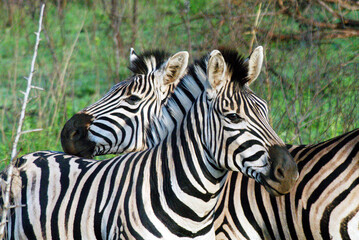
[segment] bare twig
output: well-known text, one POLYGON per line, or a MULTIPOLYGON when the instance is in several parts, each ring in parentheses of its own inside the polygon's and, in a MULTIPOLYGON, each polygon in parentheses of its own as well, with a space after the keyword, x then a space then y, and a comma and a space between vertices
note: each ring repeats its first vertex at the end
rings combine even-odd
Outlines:
POLYGON ((181 17, 186 29, 188 41, 188 46, 187 48, 191 59, 192 53, 192 47, 191 34, 190 17, 189 18, 190 2, 188 1, 185 2, 184 10, 182 10, 181 15, 181 17))
POLYGON ((44 89, 40 87, 35 86, 31 86, 31 88, 39 90, 42 90, 43 92, 44 89))
MULTIPOLYGON (((55 99, 54 113, 58 112, 58 107, 60 102, 60 98, 64 98, 65 84, 65 79, 68 67, 69 67, 70 61, 75 48, 81 33, 84 26, 85 20, 86 20, 87 12, 85 12, 83 19, 83 20, 77 34, 73 43, 67 54, 62 72, 60 74, 57 88, 58 90, 56 93, 55 97, 56 101, 55 99)), ((53 126, 57 116, 58 115, 54 114, 51 121, 50 126, 53 126)))
POLYGON ((30 73, 27 79, 27 86, 23 101, 23 103, 20 115, 17 132, 15 138, 13 145, 10 162, 9 166, 7 170, 7 176, 5 192, 3 196, 3 200, 4 204, 3 208, 2 217, 0 225, 0 239, 3 239, 5 232, 5 224, 7 220, 8 211, 12 207, 9 202, 10 196, 10 190, 11 186, 14 163, 14 159, 15 159, 18 153, 17 149, 17 145, 21 135, 29 131, 22 132, 23 121, 24 122, 26 108, 32 86, 31 82, 34 71, 38 48, 40 40, 40 34, 42 26, 42 21, 45 4, 42 4, 39 21, 39 27, 37 32, 35 32, 36 37, 36 41, 34 49, 34 53, 31 65, 30 73))
POLYGON ((123 39, 121 35, 120 28, 126 8, 124 3, 121 7, 121 13, 118 4, 118 0, 112 0, 111 3, 111 11, 110 16, 112 32, 113 32, 113 38, 115 49, 115 60, 116 66, 115 64, 116 74, 116 79, 119 79, 120 59, 121 54, 122 56, 123 44, 123 39))
POLYGON ((307 31, 298 33, 284 34, 276 34, 272 32, 267 32, 267 30, 257 29, 257 31, 265 33, 267 33, 268 38, 272 41, 280 41, 301 40, 310 39, 309 36, 313 39, 320 40, 330 39, 341 38, 347 38, 357 36, 359 36, 359 30, 349 29, 341 29, 326 31, 307 31))
POLYGON ((345 8, 349 10, 354 11, 359 10, 359 3, 355 1, 338 0, 325 0, 325 2, 334 3, 338 4, 340 7, 345 8))
POLYGON ((256 30, 258 27, 259 17, 261 13, 261 9, 262 3, 260 3, 259 6, 256 17, 253 28, 252 29, 252 39, 251 39, 249 52, 251 53, 252 52, 252 48, 255 40, 256 38, 256 30))
POLYGON ((136 43, 138 27, 137 15, 138 15, 137 10, 137 4, 138 0, 134 0, 133 2, 132 9, 132 26, 131 24, 132 32, 132 38, 131 43, 134 48, 136 43))
MULTIPOLYGON (((309 26, 312 26, 320 28, 335 29, 342 29, 346 28, 347 29, 350 27, 351 30, 356 30, 359 26, 359 21, 358 21, 351 19, 345 19, 338 14, 336 15, 341 19, 341 23, 329 23, 325 22, 317 21, 313 19, 309 19, 303 16, 297 7, 293 12, 289 7, 285 7, 282 0, 278 0, 277 2, 281 9, 281 12, 286 15, 290 17, 292 17, 297 21, 309 26)), ((324 8, 332 14, 334 14, 334 10, 333 10, 323 2, 319 0, 319 2, 322 6, 326 7, 324 8)))
POLYGON ((23 131, 20 133, 23 134, 34 132, 42 131, 44 129, 38 128, 40 129, 34 129, 23 131))
POLYGON ((317 0, 319 4, 334 16, 337 18, 343 19, 343 16, 342 15, 338 13, 329 6, 324 2, 320 0, 317 0))

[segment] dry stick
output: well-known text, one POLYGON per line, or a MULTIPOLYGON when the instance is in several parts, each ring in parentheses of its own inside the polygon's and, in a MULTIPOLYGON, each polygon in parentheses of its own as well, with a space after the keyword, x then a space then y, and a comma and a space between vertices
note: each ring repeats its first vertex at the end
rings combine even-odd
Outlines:
MULTIPOLYGON (((67 69, 70 63, 70 61, 76 45, 78 41, 80 34, 81 33, 84 26, 85 21, 87 17, 87 11, 84 15, 83 20, 81 24, 81 26, 71 47, 65 60, 65 64, 63 69, 61 73, 60 72, 59 80, 60 78, 58 85, 59 85, 58 89, 59 89, 55 96, 56 100, 55 102, 54 113, 57 113, 60 101, 58 101, 60 95, 64 96, 65 82, 65 78, 67 71, 67 69)), ((54 114, 51 121, 50 126, 53 126, 55 122, 57 116, 58 115, 54 114)), ((60 136, 59 134, 56 141, 57 142, 60 136)))
POLYGON ((335 17, 341 19, 343 19, 343 16, 342 15, 338 13, 329 6, 324 2, 320 0, 317 0, 318 3, 328 11, 335 17))
POLYGON ((26 91, 24 94, 24 98, 19 120, 17 132, 15 138, 13 145, 9 166, 7 172, 6 189, 3 198, 4 204, 0 226, 0 239, 3 239, 5 232, 5 225, 7 220, 7 216, 8 212, 11 207, 9 202, 10 196, 10 191, 14 164, 14 160, 18 154, 17 150, 17 146, 19 139, 22 134, 39 130, 39 129, 24 131, 22 131, 22 128, 25 116, 26 107, 28 102, 30 90, 35 87, 31 83, 34 70, 37 53, 40 40, 40 35, 43 15, 45 4, 43 4, 41 8, 38 32, 35 32, 36 38, 36 43, 34 49, 34 53, 31 65, 30 73, 27 79, 27 86, 26 91))
POLYGON ((0 117, 2 121, 0 123, 0 130, 3 141, 5 144, 7 141, 7 139, 4 128, 5 124, 4 125, 5 116, 7 108, 6 106, 7 106, 8 99, 6 98, 5 97, 3 107, 1 111, 1 117, 0 117))
POLYGON ((186 1, 185 4, 185 9, 183 14, 181 14, 181 17, 184 23, 186 29, 188 40, 187 42, 188 46, 187 48, 189 53, 190 59, 191 61, 192 51, 192 47, 191 34, 191 30, 189 14, 189 1, 186 1))
POLYGON ((116 78, 119 79, 120 59, 123 49, 123 39, 121 35, 120 27, 122 23, 123 17, 126 9, 125 5, 121 6, 123 8, 122 9, 121 13, 118 7, 118 0, 112 0, 111 2, 111 6, 112 6, 110 15, 111 25, 113 33, 113 38, 115 49, 115 60, 116 78))
POLYGON ((132 32, 131 43, 134 48, 136 43, 138 27, 137 25, 138 21, 137 19, 138 19, 137 5, 138 0, 134 0, 133 2, 132 9, 132 22, 131 26, 132 32))
POLYGON ((252 39, 251 39, 249 52, 251 53, 252 52, 252 48, 254 43, 254 41, 256 37, 256 30, 258 26, 258 23, 261 11, 261 7, 262 3, 260 3, 259 6, 255 21, 252 31, 252 39))

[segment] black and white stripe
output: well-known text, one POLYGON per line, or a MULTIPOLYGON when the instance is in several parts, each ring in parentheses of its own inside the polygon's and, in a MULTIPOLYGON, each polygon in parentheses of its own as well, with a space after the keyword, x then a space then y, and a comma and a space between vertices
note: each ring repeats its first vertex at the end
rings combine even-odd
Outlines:
MULTIPOLYGON (((359 238, 359 202, 354 199, 359 199, 359 128, 353 131, 325 142, 312 145, 288 146, 289 151, 299 166, 300 176, 295 186, 289 195, 276 198, 267 193, 264 188, 251 179, 237 172, 231 172, 228 176, 224 191, 216 208, 216 219, 215 223, 217 239, 355 239, 359 238)), ((192 84, 196 85, 199 90, 204 84, 202 76, 207 61, 199 61, 189 70, 190 74, 179 84, 178 89, 186 89, 182 86, 192 84)), ((186 99, 191 99, 197 92, 192 93, 186 92, 186 99)), ((263 106, 262 110, 266 116, 267 109, 263 106)), ((181 108, 186 108, 184 103, 181 108)))
MULTIPOLYGON (((322 204, 326 206, 335 205, 335 201, 342 199, 358 198, 359 192, 356 187, 359 178, 349 178, 344 180, 337 180, 331 172, 335 172, 337 177, 341 179, 344 171, 353 171, 353 175, 359 175, 358 165, 357 144, 359 131, 355 129, 354 133, 348 133, 327 142, 308 146, 291 146, 289 150, 291 154, 300 165, 301 174, 307 177, 300 177, 296 186, 302 190, 295 188, 291 194, 284 197, 276 198, 269 195, 259 184, 243 175, 236 173, 230 173, 221 200, 218 204, 216 217, 217 239, 326 239, 331 236, 337 236, 332 239, 355 239, 359 232, 358 224, 359 212, 358 204, 349 203, 350 213, 336 215, 334 209, 341 209, 334 206, 328 218, 328 213, 316 216, 313 212, 318 211, 315 206, 322 204), (312 194, 316 195, 322 191, 330 192, 330 186, 323 190, 324 182, 314 190, 308 190, 313 183, 314 179, 320 180, 322 176, 329 176, 322 179, 327 184, 331 181, 340 181, 336 191, 332 192, 326 197, 317 197, 316 201, 312 203, 309 211, 301 207, 291 208, 302 201, 307 202, 312 194), (309 175, 304 173, 313 165, 317 167, 317 171, 313 170, 309 175), (302 193, 297 195, 298 199, 295 204, 292 195, 297 191, 302 193), (353 136, 353 141, 343 141, 348 135, 353 136), (349 167, 344 167, 352 157, 353 164, 349 167), (330 202, 332 196, 338 196, 337 200, 330 202), (329 148, 331 153, 326 154, 329 148), (352 187, 346 188, 349 183, 352 187), (320 167, 322 163, 326 167, 320 167), (342 151, 348 152, 344 155, 342 151), (297 215, 307 217, 296 217, 297 215), (328 202, 323 203, 324 199, 328 202), (327 218, 332 220, 324 220, 327 218)), ((189 107, 200 92, 204 89, 207 60, 204 58, 196 63, 189 69, 189 73, 179 85, 177 91, 182 93, 173 96, 173 100, 180 106, 183 115, 187 112, 189 107), (189 85, 192 91, 187 91, 189 85)), ((259 110, 267 114, 266 104, 258 104, 259 110)), ((175 121, 182 118, 178 114, 175 121)), ((346 202, 345 202, 336 205, 345 206, 346 202)), ((156 143, 159 139, 151 141, 156 143)), ((314 197, 309 200, 313 201, 314 197)))
POLYGON ((131 48, 130 63, 129 69, 135 74, 132 77, 114 86, 105 96, 95 103, 76 114, 66 123, 61 133, 61 142, 65 152, 79 156, 88 157, 105 154, 137 151, 146 149, 146 139, 145 130, 148 126, 151 116, 159 116, 161 107, 165 102, 173 91, 179 80, 187 72, 188 58, 188 52, 180 52, 169 58, 169 54, 159 51, 150 51, 138 56, 131 48))
MULTIPOLYGON (((173 130, 158 129, 152 133, 163 139, 160 143, 145 151, 126 154, 112 159, 101 161, 91 160, 53 152, 38 152, 24 156, 18 160, 13 182, 12 195, 13 204, 22 204, 26 206, 13 209, 8 227, 10 239, 153 239, 161 238, 172 239, 183 237, 203 239, 213 239, 215 233, 213 227, 214 208, 226 178, 227 170, 242 171, 275 191, 288 191, 295 179, 290 176, 297 175, 296 166, 292 160, 287 158, 289 154, 279 147, 282 143, 268 125, 262 121, 265 117, 256 119, 256 115, 262 115, 257 110, 262 103, 254 100, 258 98, 243 84, 254 79, 237 79, 230 69, 237 66, 224 61, 219 51, 213 51, 207 69, 210 86, 203 91, 182 121, 173 121, 173 130), (287 168, 290 173, 287 179, 276 179, 277 167, 287 168), (277 185, 272 182, 283 182, 284 187, 277 185), (240 148, 240 152, 235 151, 240 148)), ((171 114, 172 119, 181 114, 175 100, 170 100, 166 106, 165 114, 171 114)), ((243 61, 237 61, 238 67, 242 67, 243 61)), ((165 126, 159 122, 156 126, 165 126)))
POLYGON ((216 239, 314 239, 318 240, 335 239, 359 239, 359 128, 327 141, 313 145, 302 146, 288 146, 290 152, 297 164, 300 173, 298 181, 288 195, 275 198, 267 193, 264 188, 244 175, 233 172, 228 177, 224 191, 216 208, 216 218, 215 222, 216 234, 216 239))

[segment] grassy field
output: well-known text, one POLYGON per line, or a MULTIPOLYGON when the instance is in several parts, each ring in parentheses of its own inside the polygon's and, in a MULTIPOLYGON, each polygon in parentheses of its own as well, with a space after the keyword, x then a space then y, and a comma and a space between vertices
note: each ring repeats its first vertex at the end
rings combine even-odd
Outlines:
MULTIPOLYGON (((218 0, 189 2, 164 0, 150 1, 120 1, 116 11, 112 11, 113 7, 104 0, 65 2, 60 7, 50 2, 46 5, 44 23, 33 84, 46 89, 42 91, 34 89, 27 109, 24 130, 43 127, 43 131, 22 135, 19 145, 21 149, 20 155, 39 150, 61 151, 60 134, 63 125, 72 115, 100 98, 116 83, 127 78, 131 74, 127 68, 130 47, 134 47, 137 52, 149 49, 159 48, 174 53, 180 50, 188 50, 192 60, 221 45, 236 47, 241 54, 248 55, 252 46, 263 45, 265 49, 265 61, 262 73, 256 83, 252 87, 257 94, 268 101, 270 108, 271 121, 275 129, 286 142, 294 144, 303 143, 308 144, 324 140, 359 127, 359 83, 358 79, 359 65, 359 37, 331 39, 319 39, 315 27, 301 24, 289 17, 277 14, 278 6, 272 1, 233 1, 224 3, 218 0), (272 34, 295 35, 302 31, 307 32, 298 39, 288 40, 274 39, 272 34), (258 25, 254 28, 256 16, 259 12, 258 25)), ((0 22, 0 168, 1 170, 8 162, 20 111, 22 95, 20 91, 25 89, 26 85, 24 78, 29 72, 38 21, 39 9, 39 1, 24 1, 23 5, 9 4, 2 0, 0 4, 1 17, 0 22)), ((317 21, 327 21, 328 16, 322 14, 319 7, 314 6, 303 13, 317 21)), ((356 20, 359 19, 357 11, 347 11, 346 16, 356 20)))

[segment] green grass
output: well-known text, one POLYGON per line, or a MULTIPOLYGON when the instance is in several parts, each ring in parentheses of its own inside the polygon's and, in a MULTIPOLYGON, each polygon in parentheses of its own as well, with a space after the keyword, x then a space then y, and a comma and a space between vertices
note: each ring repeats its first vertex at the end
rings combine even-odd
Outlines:
MULTIPOLYGON (((42 31, 33 84, 42 87, 46 91, 32 90, 24 126, 24 130, 40 128, 44 131, 23 135, 19 143, 20 155, 39 150, 48 150, 61 151, 60 132, 65 122, 75 113, 99 99, 116 83, 127 78, 131 74, 127 68, 130 47, 134 47, 137 52, 153 48, 161 48, 174 53, 180 50, 191 50, 193 59, 221 45, 236 47, 244 55, 249 55, 249 44, 252 37, 250 33, 259 6, 252 3, 236 1, 231 5, 216 0, 208 1, 192 1, 188 10, 183 1, 174 1, 162 0, 149 3, 145 1, 138 1, 138 20, 136 41, 132 43, 132 6, 127 4, 120 7, 120 12, 124 9, 122 21, 120 28, 122 42, 119 72, 116 72, 116 64, 115 51, 109 14, 105 11, 101 1, 95 1, 85 4, 68 2, 61 18, 57 7, 51 3, 47 3, 44 23, 46 34, 42 31), (190 19, 190 25, 186 26, 185 19, 190 19)), ((359 38, 327 40, 313 40, 274 42, 267 38, 266 31, 272 30, 277 33, 286 34, 297 33, 303 29, 302 25, 285 16, 268 14, 261 17, 260 28, 265 32, 257 34, 255 44, 265 46, 265 62, 262 74, 252 87, 257 94, 268 101, 271 112, 271 121, 278 134, 288 143, 312 143, 330 138, 355 128, 359 127, 359 109, 357 105, 359 99, 358 64, 358 54, 359 38)), ((22 95, 20 91, 25 89, 26 81, 22 78, 28 75, 35 42, 34 33, 37 29, 39 8, 32 14, 31 6, 27 4, 20 6, 15 5, 11 25, 8 21, 9 13, 5 5, 0 3, 1 16, 0 21, 0 170, 4 167, 9 159, 21 105, 22 95)), ((262 3, 261 14, 275 11, 276 5, 271 1, 262 3)), ((314 8, 313 13, 316 20, 324 20, 319 10, 314 8)), ((351 18, 358 20, 356 13, 350 13, 351 18)))

